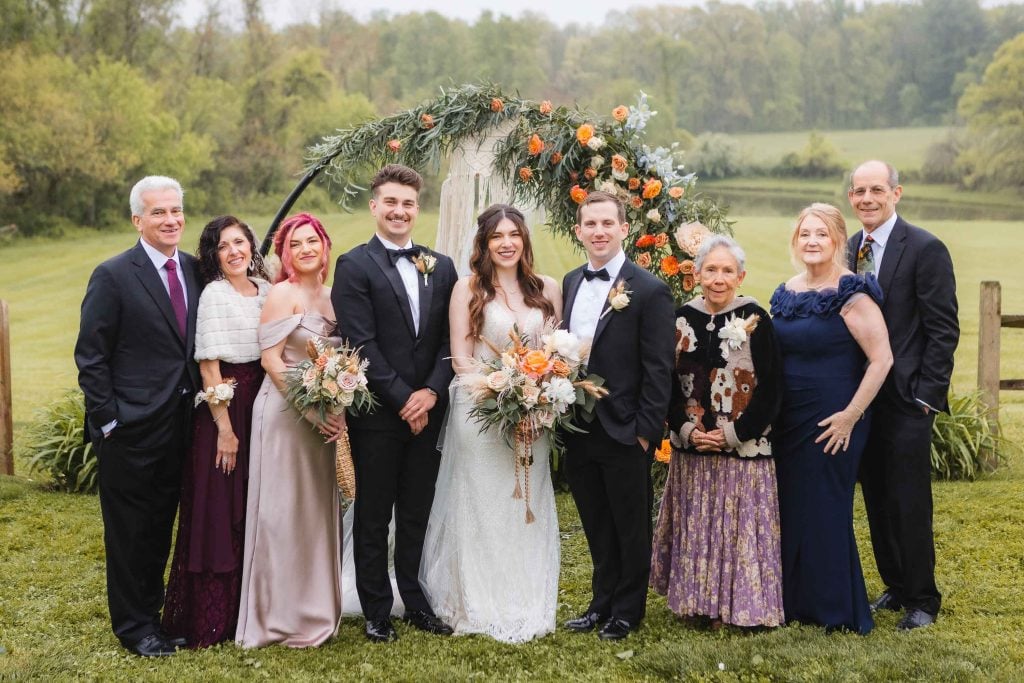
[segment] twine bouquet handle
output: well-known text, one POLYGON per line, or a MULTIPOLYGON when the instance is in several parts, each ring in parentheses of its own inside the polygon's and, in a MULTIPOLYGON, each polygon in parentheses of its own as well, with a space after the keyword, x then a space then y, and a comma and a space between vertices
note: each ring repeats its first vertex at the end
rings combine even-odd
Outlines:
POLYGON ((349 500, 354 500, 356 495, 356 486, 353 461, 348 431, 344 430, 336 442, 335 455, 336 479, 339 490, 344 497, 349 500))

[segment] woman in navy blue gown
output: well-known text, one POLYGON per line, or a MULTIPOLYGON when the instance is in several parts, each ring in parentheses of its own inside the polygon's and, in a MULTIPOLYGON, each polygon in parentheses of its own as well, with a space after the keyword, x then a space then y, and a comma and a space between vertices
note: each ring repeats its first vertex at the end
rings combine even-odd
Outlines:
POLYGON ((853 529, 852 509, 859 462, 867 437, 870 415, 866 413, 893 363, 886 328, 878 303, 883 296, 873 275, 859 276, 846 270, 846 230, 842 214, 832 205, 815 203, 800 212, 791 241, 791 256, 804 270, 779 287, 771 298, 771 311, 783 358, 784 399, 774 435, 779 490, 784 608, 786 619, 867 634, 873 625, 853 529))

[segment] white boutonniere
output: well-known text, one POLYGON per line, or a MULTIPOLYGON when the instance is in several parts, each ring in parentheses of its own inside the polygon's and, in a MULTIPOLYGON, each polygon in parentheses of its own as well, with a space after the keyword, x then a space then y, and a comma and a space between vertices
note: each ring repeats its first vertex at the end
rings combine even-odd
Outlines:
POLYGON ((728 359, 730 350, 738 350, 748 339, 750 334, 755 330, 760 318, 759 314, 752 314, 746 318, 741 318, 735 315, 730 317, 718 332, 718 337, 723 340, 720 345, 723 359, 728 359))
POLYGON ((224 381, 214 386, 208 387, 204 390, 197 392, 194 403, 194 407, 198 407, 199 403, 206 402, 211 406, 220 405, 229 405, 234 396, 234 390, 237 385, 237 381, 232 378, 224 378, 224 381))
POLYGON ((423 275, 424 285, 428 287, 428 276, 434 272, 437 261, 436 257, 426 251, 421 251, 418 256, 413 257, 412 261, 418 271, 423 275))
POLYGON ((611 288, 608 295, 609 308, 604 311, 599 319, 603 317, 612 311, 620 311, 626 308, 630 303, 632 291, 626 289, 625 280, 619 279, 611 288))

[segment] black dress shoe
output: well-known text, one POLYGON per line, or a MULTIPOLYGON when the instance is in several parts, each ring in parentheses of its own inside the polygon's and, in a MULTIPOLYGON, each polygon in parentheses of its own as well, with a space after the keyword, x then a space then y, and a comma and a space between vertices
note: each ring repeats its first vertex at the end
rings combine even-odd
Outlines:
POLYGON ((592 630, 597 627, 605 621, 606 617, 596 612, 588 612, 576 618, 568 620, 564 623, 564 627, 572 631, 579 632, 587 632, 592 630))
POLYGON ((420 630, 436 635, 442 635, 447 636, 453 634, 453 629, 436 616, 432 614, 422 611, 406 611, 402 620, 420 630))
POLYGON ((891 593, 889 591, 885 591, 874 601, 870 605, 871 612, 875 612, 882 609, 894 611, 900 611, 903 607, 902 603, 891 593))
POLYGON ((156 633, 152 633, 142 638, 126 648, 138 656, 147 657, 151 657, 170 656, 176 654, 176 647, 162 638, 156 633))
POLYGON ((936 617, 920 609, 911 608, 907 610, 903 617, 897 625, 897 629, 906 631, 928 626, 935 622, 936 617))
POLYGON ((172 636, 162 629, 158 629, 157 634, 164 640, 171 645, 180 648, 188 646, 186 638, 177 636, 172 636))
POLYGON ((636 628, 625 620, 613 617, 601 628, 599 635, 600 639, 605 640, 620 640, 625 638, 636 628))
POLYGON ((390 618, 371 620, 366 620, 365 631, 366 637, 373 642, 387 642, 397 640, 398 635, 391 622, 390 618))

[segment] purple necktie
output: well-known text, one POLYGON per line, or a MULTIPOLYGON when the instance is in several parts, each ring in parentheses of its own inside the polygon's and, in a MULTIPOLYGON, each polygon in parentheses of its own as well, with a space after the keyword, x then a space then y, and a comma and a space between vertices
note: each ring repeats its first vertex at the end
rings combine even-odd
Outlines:
POLYGON ((172 307, 174 311, 182 337, 186 334, 187 317, 185 299, 183 289, 177 275, 177 263, 172 259, 168 259, 165 265, 168 277, 168 286, 172 307))

